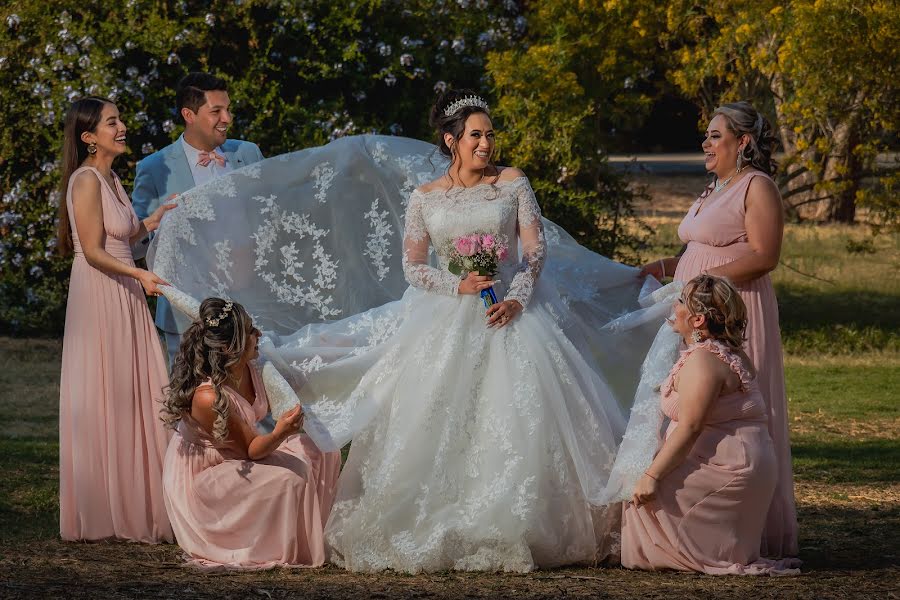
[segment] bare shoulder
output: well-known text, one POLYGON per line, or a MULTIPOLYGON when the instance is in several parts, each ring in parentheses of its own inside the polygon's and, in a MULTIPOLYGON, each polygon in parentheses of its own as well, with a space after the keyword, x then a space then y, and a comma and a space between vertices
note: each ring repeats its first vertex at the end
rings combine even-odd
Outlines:
POLYGON ((780 192, 775 182, 769 176, 753 176, 748 186, 746 200, 747 207, 757 203, 768 206, 776 206, 780 211, 782 203, 780 192))
POLYGON ((723 382, 731 372, 728 366, 719 357, 709 350, 701 347, 690 353, 682 368, 682 372, 687 374, 694 378, 715 379, 723 382))
POLYGON ((72 186, 73 200, 82 198, 99 197, 100 191, 100 182, 97 174, 89 170, 84 170, 76 175, 72 186))
POLYGON ((192 397, 192 408, 211 411, 216 400, 216 394, 214 388, 209 385, 202 385, 196 388, 192 397))
POLYGON ((498 182, 511 181, 516 179, 525 177, 525 173, 521 169, 514 167, 498 167, 498 182))

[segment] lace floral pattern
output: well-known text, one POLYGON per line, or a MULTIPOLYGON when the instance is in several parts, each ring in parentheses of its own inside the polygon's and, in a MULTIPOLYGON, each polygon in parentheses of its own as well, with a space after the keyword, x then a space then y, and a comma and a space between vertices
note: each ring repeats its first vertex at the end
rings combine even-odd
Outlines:
POLYGON ((303 306, 309 304, 315 309, 321 319, 337 316, 340 312, 331 306, 334 298, 326 292, 335 288, 337 263, 325 251, 321 240, 330 232, 313 224, 307 215, 284 211, 277 202, 277 197, 272 195, 267 197, 255 197, 251 199, 261 204, 260 213, 265 218, 251 237, 255 240, 256 271, 258 276, 265 281, 280 302, 303 306), (301 274, 301 270, 304 266, 298 242, 307 239, 311 241, 315 276, 310 284, 301 274), (281 232, 291 235, 291 241, 282 245, 277 244, 281 232), (271 269, 273 258, 277 260, 280 270, 271 269))
MULTIPOLYGON (((266 335, 260 340, 264 379, 276 416, 301 402, 307 415, 305 429, 323 451, 353 443, 326 534, 333 561, 359 571, 391 569, 410 572, 456 569, 521 571, 594 560, 600 526, 591 507, 607 479, 625 424, 622 408, 630 399, 617 398, 604 379, 605 349, 636 343, 627 326, 596 340, 610 317, 635 308, 638 285, 635 271, 578 247, 568 234, 542 219, 532 190, 525 177, 464 190, 413 191, 439 176, 443 166, 428 144, 401 138, 362 136, 262 161, 253 178, 236 170, 213 195, 197 189, 184 195, 172 227, 164 221, 156 241, 164 269, 159 274, 187 292, 182 298, 172 290, 175 306, 196 311, 196 300, 215 290, 243 304, 266 335), (503 329, 486 328, 483 302, 475 295, 458 295, 459 278, 451 275, 439 250, 446 241, 477 230, 495 231, 511 241, 511 256, 498 267, 497 295, 519 299, 527 309, 503 329)), ((615 377, 634 365, 612 360, 615 377)))
POLYGON ((371 210, 362 216, 369 221, 371 231, 367 234, 365 255, 369 257, 372 264, 376 269, 379 281, 383 281, 390 271, 387 261, 391 258, 390 247, 390 237, 395 233, 388 219, 389 213, 385 210, 379 211, 379 200, 375 199, 372 204, 371 210))
POLYGON ((547 247, 540 210, 533 192, 526 178, 520 177, 512 180, 492 184, 482 184, 472 188, 448 190, 438 189, 424 193, 417 191, 412 194, 407 210, 404 240, 404 272, 411 285, 446 295, 456 295, 461 278, 447 271, 447 257, 441 254, 448 241, 477 230, 497 231, 511 240, 520 240, 523 254, 517 264, 512 257, 502 266, 499 274, 511 278, 504 298, 518 300, 526 308, 544 264, 547 247), (430 244, 437 250, 439 267, 430 266, 428 259, 430 244), (431 231, 437 232, 437 240, 432 236, 431 231))

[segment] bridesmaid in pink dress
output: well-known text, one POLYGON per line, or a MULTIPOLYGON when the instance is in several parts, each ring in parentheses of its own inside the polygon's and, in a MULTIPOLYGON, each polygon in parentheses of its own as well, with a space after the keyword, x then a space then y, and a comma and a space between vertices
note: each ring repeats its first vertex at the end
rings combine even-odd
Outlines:
POLYGON ((256 362, 258 333, 242 305, 210 297, 200 305, 200 316, 185 332, 176 359, 164 411, 168 423, 177 429, 166 454, 163 478, 166 505, 178 543, 196 566, 262 569, 277 566, 320 566, 325 562, 324 529, 334 500, 341 459, 340 452, 321 453, 307 435, 299 433, 304 417, 299 406, 281 417, 270 434, 260 434, 255 426, 268 413, 268 401, 256 362))
POLYGON ((776 489, 777 471, 775 449, 767 427, 767 413, 751 360, 741 348, 746 324, 746 307, 737 292, 725 279, 702 274, 688 283, 674 313, 672 325, 688 345, 661 388, 662 411, 671 419, 659 452, 635 488, 632 502, 624 504, 622 534, 622 565, 627 568, 653 570, 672 569, 715 574, 798 574, 796 559, 771 560, 760 558, 759 540, 763 530, 768 506, 776 489))
POLYGON ((774 557, 796 555, 798 551, 798 529, 794 496, 782 349, 776 296, 768 273, 778 265, 783 233, 783 209, 780 194, 770 175, 775 171, 770 157, 774 140, 769 122, 745 101, 718 107, 709 125, 703 147, 706 157, 706 169, 716 175, 716 181, 698 198, 682 221, 678 233, 686 248, 681 255, 658 260, 643 267, 642 272, 660 279, 671 274, 675 280, 688 281, 702 272, 725 277, 736 285, 749 311, 746 350, 759 372, 759 385, 768 408, 768 427, 775 446, 778 478, 761 541, 761 554, 774 557))
POLYGON ((143 222, 139 221, 117 176, 111 170, 113 160, 125 151, 125 129, 115 105, 101 98, 85 98, 74 103, 66 116, 63 161, 63 200, 60 205, 59 248, 65 254, 74 253, 67 305, 60 388, 60 534, 64 540, 120 539, 145 542, 172 541, 172 533, 164 506, 162 490, 162 465, 168 437, 157 406, 168 379, 159 340, 143 294, 159 295, 162 280, 150 272, 134 266, 130 246, 158 227, 162 215, 175 205, 164 205, 143 222))

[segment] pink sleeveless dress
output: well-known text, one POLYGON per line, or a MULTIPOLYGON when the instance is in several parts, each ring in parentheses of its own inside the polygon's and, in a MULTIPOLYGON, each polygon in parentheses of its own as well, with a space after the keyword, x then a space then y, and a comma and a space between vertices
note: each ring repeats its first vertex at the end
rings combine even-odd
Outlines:
POLYGON ((705 350, 719 357, 740 377, 740 390, 719 397, 709 410, 701 433, 684 462, 660 480, 658 495, 654 500, 638 507, 629 502, 624 504, 622 534, 622 565, 627 568, 648 570, 671 569, 715 574, 758 575, 799 574, 797 559, 772 560, 760 558, 759 540, 764 528, 766 513, 776 487, 777 463, 773 442, 768 432, 766 407, 757 382, 743 366, 740 359, 722 344, 709 340, 686 349, 662 386, 661 395, 662 410, 671 421, 665 434, 666 440, 678 426, 679 397, 673 381, 692 351, 705 350))
MULTIPOLYGON (((324 529, 334 500, 341 461, 340 452, 322 453, 305 433, 291 436, 266 458, 254 462, 231 443, 219 444, 189 415, 184 415, 166 453, 164 472, 165 501, 177 541, 194 565, 203 568, 262 569, 276 567, 320 566, 325 562, 324 529)), ((268 400, 256 364, 250 363, 256 399, 251 403, 230 386, 225 388, 231 411, 252 428, 268 413, 268 400)))
MULTIPOLYGON (((762 556, 779 556, 796 555, 798 551, 798 529, 794 496, 781 337, 779 327, 778 305, 769 274, 737 286, 748 310, 747 342, 745 349, 757 369, 760 388, 769 410, 768 419, 769 431, 774 443, 777 462, 778 478, 761 541, 762 556)), ((751 252, 745 225, 745 199, 751 180, 755 177, 769 177, 760 171, 751 171, 719 195, 696 201, 679 226, 678 233, 687 248, 678 265, 674 279, 685 282, 708 270, 731 262, 751 252)))
POLYGON ((141 226, 117 177, 115 192, 95 169, 83 166, 72 174, 66 198, 74 246, 63 345, 60 391, 60 533, 63 540, 94 540, 114 538, 145 542, 173 541, 173 537, 165 509, 162 488, 162 466, 169 435, 159 417, 159 401, 168 379, 160 344, 141 284, 131 277, 103 272, 89 265, 83 254, 75 222, 70 190, 78 173, 93 172, 100 180, 106 251, 121 262, 134 266, 129 239, 141 226))

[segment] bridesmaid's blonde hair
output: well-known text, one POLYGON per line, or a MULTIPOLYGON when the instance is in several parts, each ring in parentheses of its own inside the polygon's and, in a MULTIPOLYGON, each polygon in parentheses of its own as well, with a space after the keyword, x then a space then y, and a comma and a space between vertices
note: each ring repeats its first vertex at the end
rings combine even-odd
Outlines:
POLYGON ((747 313, 746 305, 738 292, 727 278, 703 274, 692 279, 685 286, 683 296, 686 306, 692 315, 705 315, 706 324, 711 337, 723 342, 734 350, 740 349, 746 339, 747 313))
POLYGON ((222 390, 230 370, 246 353, 248 336, 253 328, 252 320, 242 305, 219 298, 211 297, 201 303, 198 317, 184 333, 173 365, 171 381, 165 390, 161 416, 166 425, 174 429, 183 416, 191 411, 193 396, 198 386, 210 378, 216 395, 212 410, 216 413, 213 429, 213 437, 218 442, 224 442, 228 435, 229 403, 222 390))

